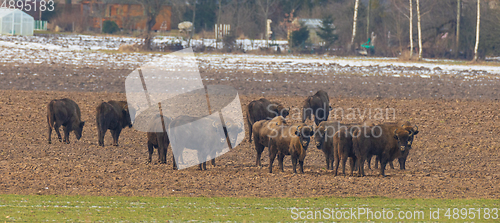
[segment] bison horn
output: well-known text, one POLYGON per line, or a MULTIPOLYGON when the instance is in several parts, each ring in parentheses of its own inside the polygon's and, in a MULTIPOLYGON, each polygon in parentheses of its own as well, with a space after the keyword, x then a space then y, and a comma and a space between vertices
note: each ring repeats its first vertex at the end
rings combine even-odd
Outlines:
POLYGON ((415 125, 416 130, 413 132, 417 132, 418 131, 418 127, 419 126, 415 125))
POLYGON ((394 135, 397 135, 397 133, 396 133, 398 129, 397 127, 394 131, 394 135))
POLYGON ((217 129, 216 122, 212 122, 212 125, 215 129, 216 127, 217 129))

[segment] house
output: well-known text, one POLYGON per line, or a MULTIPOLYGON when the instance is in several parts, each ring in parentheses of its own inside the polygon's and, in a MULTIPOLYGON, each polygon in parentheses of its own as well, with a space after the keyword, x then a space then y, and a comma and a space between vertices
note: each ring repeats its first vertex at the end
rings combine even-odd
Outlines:
POLYGON ((322 42, 322 39, 321 38, 317 36, 317 32, 321 29, 319 28, 322 27, 322 20, 320 19, 299 19, 300 24, 301 23, 308 28, 309 32, 309 39, 313 44, 317 44, 321 42, 322 42))
MULTIPOLYGON (((81 9, 82 15, 87 15, 90 17, 92 24, 92 28, 99 29, 103 21, 109 20, 113 21, 122 29, 132 29, 130 30, 144 29, 146 25, 146 19, 144 13, 143 6, 132 0, 114 0, 116 1, 109 0, 104 2, 97 0, 83 0, 81 3, 81 9)), ((156 19, 156 23, 151 30, 167 31, 171 29, 171 6, 163 5, 156 19)))

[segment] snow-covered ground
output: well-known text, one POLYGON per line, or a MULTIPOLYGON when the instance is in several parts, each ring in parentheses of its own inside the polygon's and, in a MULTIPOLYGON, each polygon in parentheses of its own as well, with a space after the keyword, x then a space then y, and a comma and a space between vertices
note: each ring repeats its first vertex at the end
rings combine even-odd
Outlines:
MULTIPOLYGON (((452 64, 449 60, 442 63, 433 59, 422 62, 402 62, 394 58, 376 58, 366 57, 348 58, 329 56, 319 56, 309 55, 305 56, 283 55, 222 54, 202 54, 197 54, 197 58, 200 63, 200 68, 207 69, 273 73, 277 72, 296 73, 311 73, 315 75, 328 75, 340 73, 352 73, 364 75, 388 75, 397 77, 404 76, 419 76, 424 78, 443 75, 464 76, 464 78, 474 78, 483 77, 500 79, 500 66, 495 66, 452 64)), ((107 53, 96 50, 116 50, 122 44, 140 43, 142 39, 129 37, 112 37, 77 35, 42 37, 38 36, 26 37, 0 35, 0 63, 15 63, 20 65, 29 63, 62 64, 91 67, 102 67, 118 69, 133 69, 164 55, 152 53, 147 54, 133 53, 107 53)), ((237 40, 246 50, 257 49, 265 45, 265 40, 237 40)), ((177 42, 184 44, 188 43, 175 37, 159 37, 155 39, 156 44, 177 42)), ((192 45, 204 44, 215 48, 215 41, 208 39, 203 40, 194 40, 192 45)), ((283 45, 287 43, 282 41, 275 44, 283 45)))

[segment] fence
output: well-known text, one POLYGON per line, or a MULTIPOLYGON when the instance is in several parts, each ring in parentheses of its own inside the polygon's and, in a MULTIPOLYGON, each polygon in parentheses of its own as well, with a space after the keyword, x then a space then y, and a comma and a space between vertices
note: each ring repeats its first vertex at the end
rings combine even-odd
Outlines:
POLYGON ((35 20, 34 23, 34 30, 42 30, 46 31, 47 29, 47 21, 37 20, 35 20))

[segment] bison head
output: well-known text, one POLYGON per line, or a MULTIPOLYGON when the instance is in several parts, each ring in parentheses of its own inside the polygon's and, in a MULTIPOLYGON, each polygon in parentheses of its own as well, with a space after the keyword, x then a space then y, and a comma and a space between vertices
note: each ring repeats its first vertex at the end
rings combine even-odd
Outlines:
POLYGON ((419 132, 418 127, 417 125, 413 126, 408 122, 405 122, 405 123, 400 126, 409 132, 410 132, 410 134, 408 142, 409 146, 411 146, 413 142, 414 138, 414 136, 418 134, 419 132))
POLYGON ((80 122, 78 125, 78 127, 74 128, 74 132, 77 139, 78 140, 80 139, 82 135, 83 129, 85 122, 80 122))
POLYGON ((403 154, 406 151, 411 149, 411 145, 409 142, 410 138, 411 138, 410 134, 411 134, 410 132, 402 128, 398 128, 394 130, 394 137, 398 142, 398 146, 403 154))
POLYGON ((132 121, 131 123, 130 113, 128 107, 128 105, 125 105, 123 108, 122 112, 123 114, 123 128, 127 126, 130 128, 132 127, 132 121))
POLYGON ((319 126, 313 134, 316 142, 316 145, 317 149, 321 150, 324 142, 325 142, 326 134, 325 128, 324 126, 320 124, 319 126))
POLYGON ((314 133, 312 127, 303 125, 299 125, 296 129, 295 134, 296 135, 300 138, 300 141, 304 149, 306 150, 310 142, 310 138, 314 133))
POLYGON ((282 105, 278 103, 276 104, 274 104, 274 113, 278 115, 279 116, 283 116, 285 119, 289 114, 289 110, 291 109, 287 108, 286 108, 282 105))

